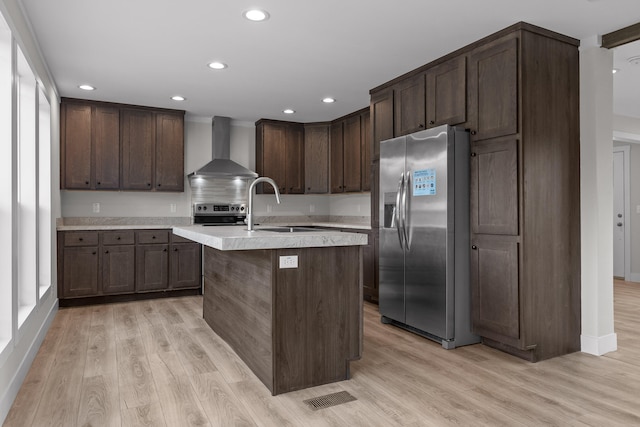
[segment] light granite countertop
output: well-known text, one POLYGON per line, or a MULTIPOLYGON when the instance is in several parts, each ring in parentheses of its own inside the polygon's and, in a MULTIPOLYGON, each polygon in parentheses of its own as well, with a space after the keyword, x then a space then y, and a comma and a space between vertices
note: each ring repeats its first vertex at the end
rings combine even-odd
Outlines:
MULTIPOLYGON (((86 218, 58 218, 56 230, 61 231, 90 231, 140 229, 170 229, 174 227, 183 227, 191 225, 191 217, 88 217, 86 218)), ((370 223, 358 217, 354 219, 348 217, 324 218, 317 220, 312 217, 301 216, 303 217, 270 217, 258 218, 257 223, 266 226, 312 226, 343 229, 371 230, 370 223)))
POLYGON ((236 250, 275 249, 311 247, 352 246, 368 245, 368 235, 361 233, 354 233, 335 230, 319 230, 289 233, 285 233, 263 230, 267 228, 274 228, 274 223, 256 227, 254 232, 247 231, 245 227, 239 226, 208 226, 197 225, 173 227, 173 233, 177 235, 216 249, 225 251, 236 250))

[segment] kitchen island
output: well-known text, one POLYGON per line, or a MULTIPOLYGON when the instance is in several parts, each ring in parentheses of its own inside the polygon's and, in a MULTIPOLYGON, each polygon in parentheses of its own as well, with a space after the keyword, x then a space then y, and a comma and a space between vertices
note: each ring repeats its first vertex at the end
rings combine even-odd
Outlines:
POLYGON ((337 381, 349 379, 349 361, 360 358, 362 351, 362 246, 367 244, 367 235, 330 230, 318 230, 295 232, 268 231, 263 227, 251 232, 240 226, 223 226, 207 227, 196 225, 184 227, 173 227, 174 234, 204 244, 204 288, 203 317, 212 329, 227 342, 274 395, 337 381))

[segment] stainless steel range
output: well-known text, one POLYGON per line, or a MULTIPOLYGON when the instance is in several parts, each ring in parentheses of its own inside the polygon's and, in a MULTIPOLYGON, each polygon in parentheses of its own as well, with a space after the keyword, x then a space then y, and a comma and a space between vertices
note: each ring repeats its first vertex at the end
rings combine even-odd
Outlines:
POLYGON ((221 225, 244 225, 244 221, 246 217, 246 206, 244 203, 240 204, 210 203, 195 203, 193 206, 193 211, 194 223, 208 226, 221 225))

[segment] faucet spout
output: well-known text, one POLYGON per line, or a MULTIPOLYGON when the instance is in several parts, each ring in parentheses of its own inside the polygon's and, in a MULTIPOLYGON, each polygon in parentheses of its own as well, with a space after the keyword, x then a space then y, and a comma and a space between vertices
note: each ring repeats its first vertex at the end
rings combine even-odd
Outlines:
POLYGON ((273 179, 266 177, 259 177, 253 181, 249 187, 248 192, 248 204, 246 217, 247 229, 249 231, 254 231, 253 226, 254 226, 253 215, 253 207, 254 189, 257 184, 263 182, 270 184, 274 189, 276 200, 279 205, 280 203, 280 194, 277 185, 273 179))

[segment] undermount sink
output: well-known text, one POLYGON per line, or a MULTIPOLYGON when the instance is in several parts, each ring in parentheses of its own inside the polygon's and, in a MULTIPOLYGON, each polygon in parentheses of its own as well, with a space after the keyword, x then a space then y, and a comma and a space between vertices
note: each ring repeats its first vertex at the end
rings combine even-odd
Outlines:
POLYGON ((265 231, 283 233, 311 232, 319 230, 313 227, 297 226, 280 226, 282 227, 278 227, 260 228, 255 231, 265 231))

